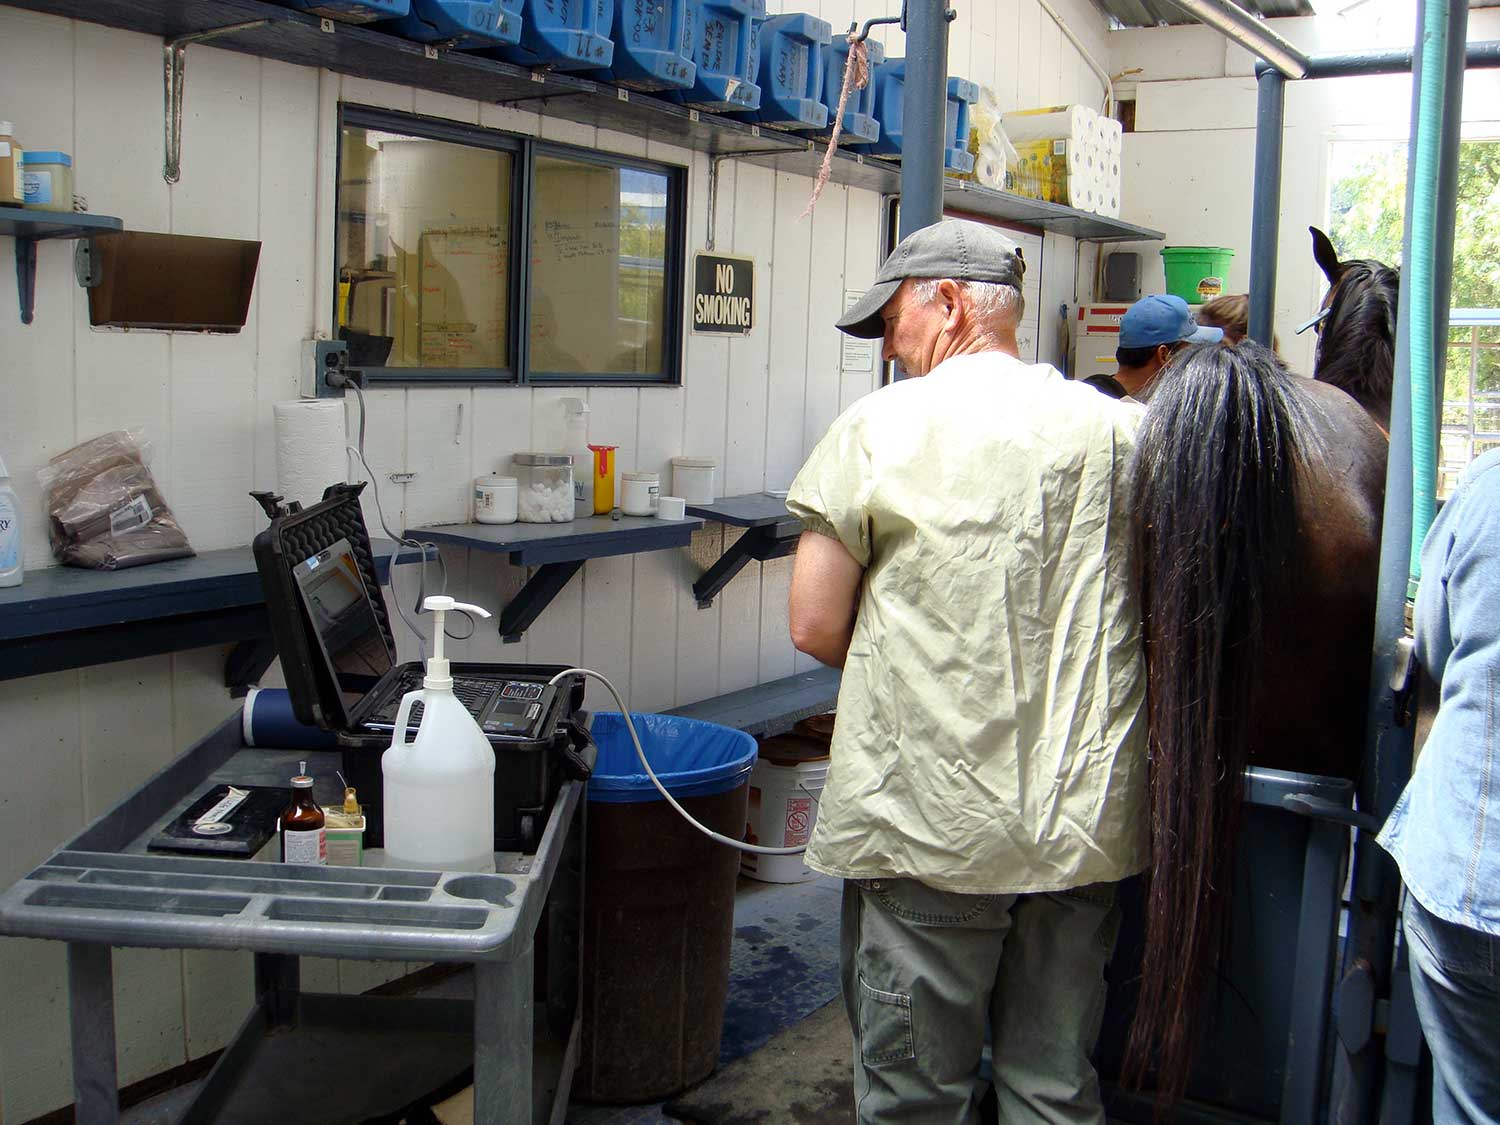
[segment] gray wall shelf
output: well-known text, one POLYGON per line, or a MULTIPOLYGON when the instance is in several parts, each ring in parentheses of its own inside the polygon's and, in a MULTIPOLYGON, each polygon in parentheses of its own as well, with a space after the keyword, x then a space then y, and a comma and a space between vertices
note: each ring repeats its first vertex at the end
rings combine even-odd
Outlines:
POLYGON ((533 575, 500 614, 498 625, 504 643, 515 643, 587 560, 689 546, 693 532, 704 526, 701 519, 666 520, 625 516, 615 521, 605 514, 554 524, 515 523, 503 525, 468 523, 425 528, 411 532, 416 539, 509 555, 512 565, 538 567, 533 575))
POLYGON ((710 504, 687 505, 687 514, 747 529, 692 587, 699 608, 708 608, 713 600, 750 560, 767 561, 794 553, 803 528, 802 522, 788 512, 783 498, 762 492, 718 499, 710 504))
MULTIPOLYGON (((826 148, 803 136, 687 108, 656 97, 541 68, 533 70, 463 52, 424 45, 361 26, 338 23, 257 0, 181 0, 167 5, 155 0, 0 0, 4 4, 171 39, 246 23, 259 25, 213 37, 212 46, 292 63, 441 92, 489 103, 522 104, 548 115, 718 155, 746 154, 756 164, 799 175, 816 175, 826 148)), ((1162 233, 1130 223, 988 189, 950 178, 945 181, 945 206, 996 220, 1012 222, 1089 241, 1160 240, 1162 233)), ((899 163, 839 150, 830 174, 833 182, 892 195, 900 192, 899 163)))
POLYGON ((35 278, 37 262, 36 245, 38 241, 59 239, 70 240, 118 232, 124 227, 120 218, 83 213, 64 213, 10 206, 0 206, 0 235, 15 238, 15 257, 20 317, 23 324, 32 324, 34 317, 35 278))
MULTIPOLYGON (((226 685, 237 689, 259 677, 273 654, 265 597, 250 546, 203 552, 194 557, 111 571, 62 566, 26 571, 22 585, 0 590, 0 680, 113 662, 208 645, 239 642, 226 665, 226 685)), ((372 543, 381 580, 385 581, 394 547, 386 541, 372 543)))

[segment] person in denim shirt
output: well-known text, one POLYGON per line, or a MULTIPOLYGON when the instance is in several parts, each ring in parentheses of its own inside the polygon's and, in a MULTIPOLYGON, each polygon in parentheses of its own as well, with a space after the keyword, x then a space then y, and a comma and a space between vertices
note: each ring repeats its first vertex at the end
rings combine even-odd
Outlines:
POLYGON ((1416 603, 1415 636, 1419 661, 1441 688, 1440 708, 1412 776, 1379 839, 1399 865, 1407 890, 1404 925, 1419 1019, 1434 1060, 1433 1119, 1435 1123, 1500 1122, 1500 450, 1493 450, 1473 461, 1430 529, 1422 550, 1422 578, 1416 603))

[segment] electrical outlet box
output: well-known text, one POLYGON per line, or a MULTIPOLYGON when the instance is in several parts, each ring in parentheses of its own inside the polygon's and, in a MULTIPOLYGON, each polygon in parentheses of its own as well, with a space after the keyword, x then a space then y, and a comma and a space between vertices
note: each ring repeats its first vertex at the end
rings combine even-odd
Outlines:
POLYGON ((344 386, 331 386, 328 381, 329 374, 335 372, 348 378, 350 372, 348 346, 346 341, 318 339, 304 341, 303 396, 319 398, 345 396, 344 386))

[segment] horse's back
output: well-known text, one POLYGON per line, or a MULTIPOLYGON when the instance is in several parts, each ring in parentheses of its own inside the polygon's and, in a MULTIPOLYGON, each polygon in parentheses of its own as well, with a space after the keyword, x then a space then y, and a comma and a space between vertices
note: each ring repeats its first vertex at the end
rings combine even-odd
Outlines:
POLYGON ((1302 408, 1295 557, 1276 598, 1280 605, 1265 617, 1262 667, 1252 689, 1250 749, 1252 762, 1268 767, 1333 776, 1355 777, 1362 755, 1379 557, 1387 442, 1380 429, 1350 396, 1329 385, 1297 377, 1291 384, 1302 408))

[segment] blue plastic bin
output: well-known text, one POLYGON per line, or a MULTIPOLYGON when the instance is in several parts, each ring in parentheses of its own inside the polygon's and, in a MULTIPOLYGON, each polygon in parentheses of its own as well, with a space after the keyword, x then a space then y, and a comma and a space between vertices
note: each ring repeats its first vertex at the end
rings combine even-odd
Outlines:
POLYGON ((614 43, 611 37, 616 0, 523 0, 520 37, 518 44, 498 48, 485 54, 528 67, 544 66, 556 70, 601 70, 613 66, 614 43))
POLYGON ((875 86, 874 113, 879 129, 879 136, 866 150, 877 155, 898 157, 902 154, 903 142, 904 80, 905 59, 887 59, 873 74, 871 83, 875 86))
MULTIPOLYGON (((867 150, 878 155, 901 156, 903 143, 902 118, 904 110, 904 84, 905 58, 888 60, 877 71, 876 115, 880 129, 880 138, 867 150)), ((966 173, 972 171, 975 160, 967 147, 968 141, 970 104, 978 100, 978 85, 965 79, 950 77, 947 84, 947 103, 945 119, 944 166, 947 171, 966 173)))
POLYGON ((344 22, 365 23, 402 17, 409 13, 410 0, 282 0, 288 7, 344 22))
POLYGON ((446 42, 459 49, 473 49, 518 43, 520 37, 522 0, 410 0, 411 10, 405 17, 389 22, 387 29, 410 40, 427 43, 446 42))
POLYGON ((693 53, 694 28, 689 0, 616 0, 613 28, 614 52, 611 68, 591 72, 588 77, 636 90, 650 92, 685 89, 692 86, 696 75, 693 53))
POLYGON ((774 16, 763 24, 759 33, 759 72, 756 79, 761 91, 760 109, 747 116, 761 123, 788 130, 818 129, 828 124, 829 111, 822 101, 824 48, 831 43, 832 27, 827 21, 805 13, 774 16))
POLYGON ((979 100, 979 89, 977 84, 963 78, 949 77, 947 85, 946 134, 944 161, 946 170, 965 175, 973 171, 975 158, 968 148, 971 105, 979 100))
POLYGON ((696 70, 694 85, 676 96, 679 102, 709 111, 754 111, 760 107, 761 91, 755 80, 759 67, 759 31, 766 18, 765 0, 688 0, 693 26, 693 54, 696 70))
MULTIPOLYGON (((880 138, 881 130, 875 115, 876 87, 885 57, 884 46, 877 41, 866 40, 867 57, 870 68, 870 80, 864 88, 852 90, 844 113, 843 130, 840 136, 840 146, 863 147, 874 143, 880 138)), ((846 36, 840 34, 821 50, 824 57, 822 98, 828 114, 827 126, 813 134, 820 139, 826 140, 831 137, 833 120, 837 110, 850 48, 846 36)))
MULTIPOLYGON (((584 1034, 572 1093, 579 1100, 633 1105, 660 1100, 705 1079, 717 1065, 724 1022, 740 852, 715 842, 688 824, 659 794, 641 768, 621 715, 610 712, 595 714, 591 729, 599 751, 590 783, 585 870, 582 1011, 584 1034)), ((632 713, 644 750, 665 786, 693 817, 720 834, 739 840, 745 834, 751 773, 758 748, 750 735, 714 724, 671 715, 632 713)))

